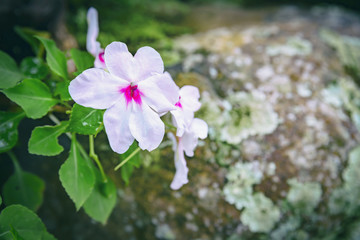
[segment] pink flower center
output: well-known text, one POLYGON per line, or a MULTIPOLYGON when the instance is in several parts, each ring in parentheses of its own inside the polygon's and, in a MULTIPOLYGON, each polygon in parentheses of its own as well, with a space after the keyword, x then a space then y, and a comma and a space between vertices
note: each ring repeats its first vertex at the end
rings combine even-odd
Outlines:
POLYGON ((179 101, 175 103, 175 107, 176 106, 180 108, 182 108, 182 105, 180 101, 181 100, 181 96, 179 96, 179 101))
POLYGON ((123 88, 119 90, 122 94, 123 92, 126 100, 127 106, 133 99, 137 104, 141 105, 142 104, 141 95, 143 95, 138 88, 138 85, 134 85, 134 86, 129 85, 128 87, 123 88))
POLYGON ((100 52, 98 56, 100 61, 103 63, 105 63, 104 56, 104 51, 100 52))

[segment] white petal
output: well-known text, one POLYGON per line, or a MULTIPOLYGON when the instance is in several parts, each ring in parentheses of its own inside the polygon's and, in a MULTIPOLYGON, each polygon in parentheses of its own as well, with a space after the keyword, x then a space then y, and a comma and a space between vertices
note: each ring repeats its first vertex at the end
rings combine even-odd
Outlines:
POLYGON ((181 103, 184 109, 184 110, 189 111, 195 112, 199 110, 201 106, 201 103, 199 102, 200 94, 198 88, 193 86, 187 85, 185 85, 180 89, 181 103))
POLYGON ((142 94, 142 99, 155 111, 160 114, 176 109, 175 103, 169 101, 169 100, 166 96, 169 91, 176 95, 177 94, 177 90, 173 88, 166 89, 165 87, 159 87, 163 84, 166 85, 168 81, 173 81, 165 76, 165 74, 159 74, 149 78, 144 81, 139 82, 138 88, 142 94))
POLYGON ((182 138, 182 142, 183 148, 185 152, 186 155, 190 157, 194 156, 194 151, 198 143, 198 137, 192 132, 187 132, 187 131, 183 134, 182 138))
POLYGON ((201 139, 205 139, 207 137, 208 131, 208 127, 207 123, 203 120, 201 119, 195 118, 192 123, 190 129, 197 137, 201 139))
POLYGON ((119 42, 113 42, 105 48, 105 54, 104 54, 106 66, 110 73, 130 82, 139 80, 138 77, 139 67, 137 62, 130 52, 129 52, 127 47, 125 43, 119 42))
POLYGON ((185 131, 185 132, 182 138, 183 147, 186 155, 190 157, 194 156, 194 151, 198 143, 198 138, 199 138, 203 139, 207 137, 208 129, 208 127, 205 121, 201 120, 202 119, 195 118, 192 122, 189 131, 185 131))
POLYGON ((133 143, 134 139, 129 128, 129 119, 131 111, 131 106, 126 106, 125 98, 121 98, 115 105, 105 111, 104 118, 104 124, 111 148, 116 152, 120 154, 126 152, 131 145, 133 143))
POLYGON ((102 69, 92 68, 85 71, 79 75, 73 80, 70 83, 69 92, 74 101, 79 104, 83 106, 98 109, 105 109, 111 107, 121 96, 118 89, 123 87, 130 84, 129 83, 119 78, 114 77, 110 74, 102 69))
POLYGON ((96 9, 92 7, 88 10, 87 14, 88 30, 87 34, 87 38, 86 47, 88 52, 95 56, 97 55, 100 48, 100 43, 96 41, 99 32, 98 19, 98 13, 96 9))
POLYGON ((140 67, 139 80, 143 80, 155 74, 162 74, 164 71, 164 65, 162 59, 160 55, 157 51, 150 47, 146 46, 139 49, 136 53, 134 57, 138 63, 139 67, 140 67))
POLYGON ((151 151, 157 148, 160 144, 164 136, 165 132, 165 127, 158 114, 151 109, 147 104, 143 103, 141 105, 137 104, 133 104, 132 112, 130 116, 129 123, 130 130, 135 139, 139 142, 139 146, 141 149, 151 151))
MULTIPOLYGON (((181 108, 177 108, 176 110, 171 111, 172 116, 172 120, 173 124, 177 129, 176 136, 180 137, 183 136, 185 130, 188 128, 187 121, 185 118, 185 114, 183 110, 181 108)), ((193 117, 193 112, 192 114, 192 119, 193 117)), ((189 115, 187 114, 186 114, 187 116, 189 115)), ((190 113, 191 115, 191 112, 190 113)))
POLYGON ((177 190, 183 186, 184 184, 188 183, 188 171, 189 171, 187 167, 186 162, 184 155, 183 149, 182 148, 181 139, 179 139, 179 142, 177 151, 175 153, 175 162, 176 172, 173 180, 170 186, 172 190, 177 190))

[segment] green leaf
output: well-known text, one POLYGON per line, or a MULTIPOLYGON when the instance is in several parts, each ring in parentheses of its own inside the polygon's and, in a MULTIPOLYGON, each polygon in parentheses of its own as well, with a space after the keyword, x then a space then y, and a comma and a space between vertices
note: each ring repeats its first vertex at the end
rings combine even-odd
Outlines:
POLYGON ((49 71, 42 59, 34 57, 27 57, 23 59, 20 65, 20 69, 22 73, 26 76, 30 78, 33 78, 42 79, 46 77, 49 71))
POLYGON ((75 134, 73 134, 70 153, 69 157, 61 167, 59 171, 60 180, 67 193, 72 200, 75 204, 77 210, 79 210, 86 200, 90 195, 94 188, 95 181, 95 177, 92 169, 88 165, 85 159, 81 155, 78 148, 75 136, 75 134))
POLYGON ((76 66, 78 72, 81 72, 89 68, 94 67, 94 57, 90 54, 87 52, 76 49, 71 49, 70 52, 72 59, 73 59, 76 66))
POLYGON ((46 230, 45 226, 42 222, 40 218, 33 212, 27 208, 21 205, 11 205, 3 210, 0 215, 0 240, 14 240, 14 234, 17 234, 15 239, 34 240, 54 240, 55 238, 50 234, 46 230))
POLYGON ((64 53, 57 48, 55 42, 52 40, 36 36, 36 38, 40 40, 44 46, 46 50, 46 60, 51 70, 58 75, 64 78, 64 79, 68 79, 67 64, 66 58, 64 53))
POLYGON ((61 100, 66 101, 68 101, 72 99, 69 93, 68 87, 69 87, 70 82, 66 80, 61 82, 56 83, 56 88, 54 92, 54 96, 59 95, 61 100))
POLYGON ((83 107, 83 106, 76 104, 74 104, 71 114, 70 118, 69 131, 81 134, 88 135, 94 135, 98 133, 101 129, 102 123, 103 111, 95 109, 83 107))
POLYGON ((37 79, 24 79, 22 83, 14 87, 9 89, 3 90, 3 93, 11 100, 21 106, 24 110, 27 116, 34 119, 40 118, 47 114, 51 107, 57 103, 57 100, 53 99, 50 91, 46 84, 37 79))
POLYGON ((37 38, 33 37, 36 35, 39 36, 48 37, 51 35, 47 32, 43 31, 38 31, 30 28, 15 26, 14 31, 21 37, 28 43, 29 43, 32 48, 35 55, 39 55, 40 50, 44 50, 42 49, 41 48, 40 42, 37 38))
POLYGON ((58 137, 63 133, 64 133, 69 124, 68 120, 62 122, 56 126, 48 126, 36 127, 32 132, 28 145, 29 153, 33 154, 49 156, 53 156, 57 155, 63 151, 63 147, 58 143, 58 137))
POLYGON ((16 230, 17 229, 14 229, 11 225, 11 230, 9 231, 13 234, 12 235, 13 240, 24 240, 19 234, 16 230))
POLYGON ((0 85, 0 90, 1 88, 5 89, 10 88, 14 86, 20 81, 24 78, 24 76, 20 71, 16 63, 9 55, 2 51, 0 51, 0 74, 1 78, 0 85))
POLYGON ((41 205, 43 201, 43 193, 45 188, 45 184, 43 180, 37 176, 33 174, 23 171, 16 162, 15 169, 15 173, 8 179, 4 185, 2 193, 4 200, 4 204, 8 206, 14 204, 20 204, 25 206, 34 211, 36 211, 41 205))
POLYGON ((0 206, 2 203, 2 199, 0 195, 0 206))
POLYGON ((17 128, 20 121, 25 117, 25 113, 23 112, 16 113, 4 112, 0 111, 0 153, 8 151, 16 145, 18 138, 18 132, 17 128))
POLYGON ((87 214, 95 220, 105 224, 112 211, 115 206, 116 202, 116 187, 114 183, 111 179, 107 177, 107 181, 104 183, 102 177, 98 169, 94 168, 94 170, 96 177, 96 183, 94 189, 89 197, 84 204, 84 209, 87 214))

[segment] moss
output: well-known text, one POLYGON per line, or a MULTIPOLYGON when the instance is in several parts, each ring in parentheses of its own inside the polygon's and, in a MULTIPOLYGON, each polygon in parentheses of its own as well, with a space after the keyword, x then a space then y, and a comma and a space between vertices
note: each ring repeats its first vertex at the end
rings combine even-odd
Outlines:
POLYGON ((271 133, 275 130, 279 123, 278 115, 273 109, 271 105, 267 102, 264 93, 254 91, 250 93, 240 92, 233 93, 226 99, 231 106, 223 112, 222 116, 225 120, 224 123, 219 130, 221 135, 220 136, 221 140, 233 144, 239 144, 242 140, 254 135, 263 135, 271 133))
POLYGON ((252 232, 262 232, 266 233, 270 231, 279 220, 280 218, 280 211, 278 207, 273 204, 273 202, 262 193, 257 193, 252 196, 252 198, 250 202, 243 212, 241 216, 241 221, 246 225, 247 225, 252 232))
POLYGON ((281 55, 294 56, 298 55, 302 56, 309 55, 312 51, 312 43, 307 40, 300 37, 294 36, 296 37, 292 37, 287 40, 286 44, 268 46, 266 49, 266 53, 271 56, 281 55))
POLYGON ((290 179, 287 183, 291 186, 287 196, 287 200, 296 210, 302 214, 311 214, 315 208, 319 203, 321 199, 322 192, 320 183, 315 182, 311 182, 301 183, 294 179, 290 179))

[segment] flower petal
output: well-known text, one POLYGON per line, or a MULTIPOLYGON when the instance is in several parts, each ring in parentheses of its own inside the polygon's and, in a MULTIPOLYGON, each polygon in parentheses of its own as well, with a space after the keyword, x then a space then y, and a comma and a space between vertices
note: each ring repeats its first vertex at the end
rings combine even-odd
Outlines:
POLYGON ((196 147, 198 143, 198 138, 199 138, 203 139, 207 137, 208 129, 208 127, 205 121, 201 120, 202 119, 195 118, 192 122, 192 123, 189 130, 185 132, 182 138, 183 148, 187 156, 192 157, 194 154, 194 150, 196 147))
POLYGON ((137 62, 130 52, 129 52, 127 47, 125 43, 119 42, 113 42, 105 48, 105 54, 104 54, 106 66, 110 73, 130 82, 139 80, 138 78, 139 66, 137 62))
POLYGON ((149 77, 155 74, 162 74, 164 71, 164 64, 160 55, 157 51, 150 47, 146 46, 146 47, 139 48, 134 57, 138 63, 139 67, 140 67, 139 80, 144 80, 149 77))
POLYGON ((186 111, 190 111, 195 112, 199 110, 201 106, 201 103, 199 102, 200 94, 198 88, 193 86, 187 85, 185 85, 180 89, 181 103, 183 107, 186 111))
POLYGON ((184 153, 182 147, 181 139, 179 139, 179 142, 177 150, 175 153, 174 161, 175 161, 176 172, 173 180, 170 186, 172 188, 170 189, 176 190, 180 189, 184 184, 188 183, 188 171, 189 171, 187 167, 186 162, 184 155, 184 153))
POLYGON ((83 106, 98 109, 104 109, 108 108, 118 101, 121 95, 118 91, 119 87, 125 86, 129 84, 129 83, 121 79, 112 76, 107 72, 101 69, 94 68, 86 70, 70 82, 69 92, 74 101, 79 104, 83 106))
POLYGON ((172 86, 172 84, 166 83, 169 81, 174 82, 170 79, 164 74, 159 74, 154 76, 153 76, 144 81, 139 82, 138 89, 143 93, 142 99, 155 111, 160 114, 176 109, 174 102, 170 102, 166 96, 169 91, 176 95, 178 93, 177 89, 172 86), (166 84, 170 85, 168 89, 163 88, 165 87, 160 88, 161 84, 166 85, 166 84))
POLYGON ((189 111, 185 112, 183 109, 179 108, 176 109, 171 111, 172 116, 172 120, 173 124, 177 129, 176 136, 180 137, 183 136, 183 135, 185 131, 191 123, 194 117, 194 113, 189 111))
POLYGON ((159 114, 162 114, 169 111, 176 109, 175 104, 178 99, 179 93, 178 88, 174 82, 168 74, 158 74, 149 78, 144 81, 139 82, 138 86, 140 91, 144 94, 143 99, 147 102, 149 106, 159 114))
POLYGON ((164 124, 161 120, 158 114, 151 109, 147 104, 133 104, 132 112, 130 116, 129 123, 130 130, 135 139, 139 142, 139 146, 141 149, 151 151, 157 148, 160 144, 163 138, 165 133, 165 129, 164 124))
POLYGON ((88 9, 87 15, 88 29, 87 36, 86 47, 88 52, 95 56, 98 54, 100 47, 100 43, 96 41, 99 32, 98 17, 98 13, 96 9, 92 7, 88 9))
POLYGON ((119 101, 110 108, 105 111, 103 119, 104 119, 104 124, 105 128, 111 148, 116 152, 120 154, 126 152, 131 145, 133 143, 134 139, 129 128, 129 119, 131 111, 131 106, 126 106, 125 98, 121 98, 119 101))
POLYGON ((207 123, 203 120, 198 118, 195 118, 192 123, 190 129, 190 131, 194 133, 197 137, 201 139, 205 139, 207 137, 208 131, 208 127, 207 123))

